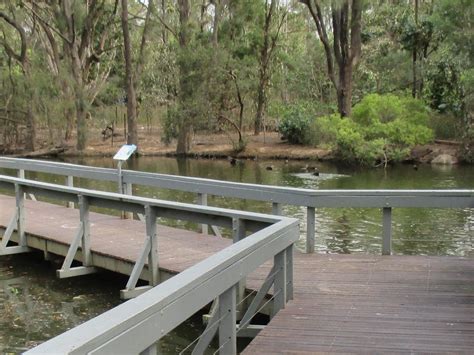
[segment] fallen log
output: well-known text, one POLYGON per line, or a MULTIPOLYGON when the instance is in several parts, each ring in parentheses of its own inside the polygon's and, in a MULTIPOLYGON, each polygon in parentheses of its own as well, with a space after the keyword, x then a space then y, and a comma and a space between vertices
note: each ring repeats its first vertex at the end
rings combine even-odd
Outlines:
POLYGON ((19 158, 34 158, 48 156, 56 156, 61 153, 62 153, 67 149, 64 147, 55 147, 53 148, 48 148, 42 149, 35 151, 30 152, 26 152, 19 154, 9 155, 10 157, 19 158))

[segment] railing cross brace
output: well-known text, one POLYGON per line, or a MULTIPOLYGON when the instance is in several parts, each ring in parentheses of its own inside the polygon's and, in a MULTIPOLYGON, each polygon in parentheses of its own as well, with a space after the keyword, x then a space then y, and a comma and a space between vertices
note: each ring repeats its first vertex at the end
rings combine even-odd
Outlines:
POLYGON ((74 277, 94 273, 98 270, 90 265, 92 265, 90 246, 90 233, 89 210, 89 203, 87 197, 80 195, 78 197, 78 203, 80 214, 80 221, 78 230, 69 248, 61 268, 56 271, 57 277, 63 278, 74 277), (71 267, 73 261, 79 248, 81 246, 83 266, 71 267))
POLYGON ((3 236, 0 246, 0 255, 8 255, 22 253, 31 251, 31 249, 27 247, 27 243, 25 231, 25 215, 24 202, 25 198, 23 188, 17 184, 15 184, 16 206, 15 212, 11 219, 3 236), (18 234, 18 246, 8 246, 8 244, 15 228, 15 226, 18 234))
POLYGON ((128 299, 133 298, 159 284, 160 280, 159 269, 158 248, 157 229, 156 220, 157 222, 157 216, 156 209, 148 205, 145 208, 146 238, 141 252, 134 266, 126 286, 120 293, 122 299, 128 299), (141 275, 147 260, 148 260, 148 265, 149 285, 140 287, 135 287, 141 275))

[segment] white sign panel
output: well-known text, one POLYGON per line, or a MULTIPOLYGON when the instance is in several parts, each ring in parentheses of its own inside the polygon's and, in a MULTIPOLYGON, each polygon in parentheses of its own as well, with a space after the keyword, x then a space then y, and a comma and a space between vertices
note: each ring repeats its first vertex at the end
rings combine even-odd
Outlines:
POLYGON ((137 147, 138 146, 131 144, 133 145, 123 145, 115 155, 113 158, 115 160, 125 161, 136 151, 137 147))

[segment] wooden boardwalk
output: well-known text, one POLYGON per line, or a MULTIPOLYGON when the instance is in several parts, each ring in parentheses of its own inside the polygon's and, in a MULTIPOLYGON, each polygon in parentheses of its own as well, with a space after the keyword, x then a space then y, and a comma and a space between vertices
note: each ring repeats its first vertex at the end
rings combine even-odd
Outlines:
POLYGON ((332 353, 474 353, 474 259, 458 257, 321 255, 298 254, 295 260, 295 297, 248 346, 243 354, 299 354, 332 353))
MULTIPOLYGON (((453 257, 342 255, 314 255, 296 252, 294 260, 295 286, 295 297, 246 348, 244 354, 311 354, 321 352, 380 353, 384 352, 449 353, 474 353, 474 259, 453 257)), ((125 274, 129 273, 142 247, 145 234, 144 223, 91 212, 91 248, 94 265, 125 274)), ((78 226, 78 211, 46 203, 26 201, 26 228, 30 245, 42 249, 46 246, 53 253, 64 256, 78 226)), ((158 230, 160 266, 167 274, 177 273, 231 244, 230 240, 172 228, 160 226, 158 230)), ((0 226, 6 226, 14 211, 14 198, 0 195, 0 226)), ((247 279, 248 288, 256 288, 265 277, 271 265, 264 265, 247 279)))

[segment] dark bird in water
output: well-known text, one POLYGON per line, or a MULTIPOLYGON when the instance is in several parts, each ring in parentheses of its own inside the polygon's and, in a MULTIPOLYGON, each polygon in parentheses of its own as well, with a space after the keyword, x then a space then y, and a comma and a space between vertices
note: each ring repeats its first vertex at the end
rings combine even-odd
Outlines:
POLYGON ((413 167, 414 170, 418 170, 418 165, 416 164, 414 164, 413 167))
POLYGON ((313 173, 314 176, 319 176, 320 174, 318 169, 316 168, 313 173))
POLYGON ((234 166, 236 165, 237 161, 236 159, 232 157, 228 157, 228 159, 231 165, 234 166))
POLYGON ((269 165, 271 166, 266 166, 266 170, 270 171, 273 170, 273 166, 269 165))

